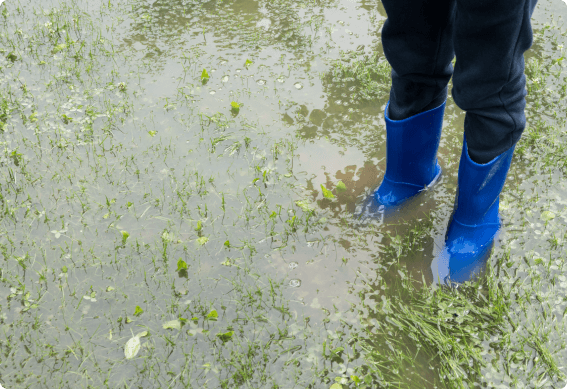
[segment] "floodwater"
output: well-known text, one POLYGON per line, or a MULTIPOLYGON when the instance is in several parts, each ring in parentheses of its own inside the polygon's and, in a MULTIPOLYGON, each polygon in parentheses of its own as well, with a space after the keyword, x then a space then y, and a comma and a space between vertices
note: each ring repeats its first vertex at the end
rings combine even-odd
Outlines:
MULTIPOLYGON (((416 312, 423 307, 422 290, 436 290, 431 266, 440 247, 455 196, 464 114, 448 96, 439 155, 444 175, 437 186, 396 217, 360 223, 352 216, 363 199, 378 185, 385 170, 385 129, 383 115, 389 92, 389 69, 382 52, 379 32, 387 14, 378 1, 212 1, 180 0, 94 2, 9 0, 0 7, 3 32, 0 36, 0 124, 5 123, 0 139, 5 150, 0 156, 0 187, 3 215, 0 219, 0 382, 6 387, 250 388, 409 387, 454 387, 447 365, 476 366, 477 359, 487 361, 468 382, 485 387, 558 387, 567 372, 563 316, 567 308, 563 245, 567 230, 565 163, 564 70, 557 65, 541 76, 532 65, 527 113, 532 130, 520 146, 503 195, 502 214, 505 224, 492 258, 495 278, 473 307, 458 313, 472 334, 480 334, 474 353, 457 355, 459 338, 440 357, 420 353, 420 332, 400 323, 401 311, 416 312), (125 346, 133 338, 140 340, 141 348, 127 358, 125 346), (467 321, 467 311, 478 308, 487 315, 467 321), (497 313, 505 320, 486 330, 497 313), (491 310, 497 300, 507 312, 491 310), (335 194, 324 198, 321 185, 335 194)), ((561 56, 565 28, 559 23, 567 8, 560 0, 541 0, 532 21, 535 35, 550 21, 559 21, 526 54, 526 61, 536 57, 546 66, 561 56)), ((424 320, 436 320, 451 308, 433 309, 424 320)))

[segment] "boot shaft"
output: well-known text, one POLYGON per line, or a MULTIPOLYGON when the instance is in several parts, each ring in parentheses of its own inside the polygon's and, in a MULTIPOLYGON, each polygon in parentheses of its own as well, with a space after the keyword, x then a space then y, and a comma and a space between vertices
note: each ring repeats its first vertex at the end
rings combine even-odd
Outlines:
POLYGON ((499 196, 504 185, 511 162, 515 146, 495 158, 491 161, 485 164, 477 164, 469 157, 466 138, 465 136, 459 168, 458 181, 458 190, 455 201, 455 208, 453 217, 460 223, 471 226, 489 224, 499 224, 498 208, 499 206, 499 196))
POLYGON ((441 106, 403 120, 395 121, 388 118, 388 103, 385 110, 385 116, 387 135, 387 164, 385 177, 393 182, 414 184, 425 187, 435 178, 436 170, 437 152, 440 140, 444 112, 446 101, 441 106))

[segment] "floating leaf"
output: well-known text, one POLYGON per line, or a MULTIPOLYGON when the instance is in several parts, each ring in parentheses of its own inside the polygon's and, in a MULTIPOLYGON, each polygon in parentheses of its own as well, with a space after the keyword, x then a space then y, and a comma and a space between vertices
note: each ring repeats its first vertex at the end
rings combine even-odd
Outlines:
POLYGON ((207 237, 201 237, 197 239, 197 241, 200 245, 204 245, 208 242, 209 238, 207 237))
POLYGON ((234 101, 231 102, 231 107, 234 109, 238 110, 240 108, 240 104, 234 101))
POLYGON ((124 352, 126 359, 130 359, 136 356, 140 349, 141 345, 141 343, 139 337, 135 336, 128 340, 128 341, 125 346, 124 352))
POLYGON ((108 292, 115 290, 115 288, 111 286, 108 286, 106 289, 107 293, 108 292))
POLYGON ((352 381, 354 381, 358 386, 358 384, 362 383, 362 381, 359 377, 355 375, 351 375, 350 377, 352 381))
POLYGON ((124 243, 128 238, 129 236, 129 233, 126 231, 120 231, 122 235, 122 239, 124 243))
POLYGON ((217 320, 218 316, 218 314, 216 310, 212 310, 205 318, 207 320, 217 320))
POLYGON ((330 190, 326 189, 323 185, 324 184, 321 184, 321 188, 323 193, 323 196, 326 198, 331 199, 335 197, 330 190))
POLYGON ((313 209, 310 205, 309 201, 307 200, 299 200, 294 203, 301 208, 304 212, 309 212, 313 210, 313 209))
POLYGON ((148 331, 143 331, 136 335, 137 338, 138 336, 138 338, 147 336, 149 334, 148 331))
POLYGON ((134 316, 139 316, 144 312, 142 308, 138 306, 136 306, 134 314, 134 316))
POLYGON ((247 59, 244 65, 248 70, 249 66, 253 64, 253 61, 252 61, 248 59, 247 59))
POLYGON ((186 270, 188 268, 187 263, 180 258, 178 261, 177 266, 177 270, 178 272, 182 270, 186 270))
POLYGON ((63 266, 62 269, 62 273, 65 273, 63 274, 67 273, 68 270, 66 266, 63 266))
POLYGON ((169 233, 168 231, 164 231, 161 237, 164 243, 168 243, 172 241, 173 239, 173 238, 169 233))
POLYGON ((341 181, 339 181, 336 186, 338 192, 339 191, 345 191, 347 189, 345 184, 341 181))
POLYGON ((163 328, 166 329, 175 329, 180 330, 181 326, 181 322, 179 320, 175 319, 167 322, 163 324, 163 328))
POLYGON ((230 247, 230 243, 229 240, 227 240, 224 242, 224 246, 228 248, 230 247))
POLYGON ((344 351, 344 347, 337 347, 337 348, 331 351, 331 353, 339 355, 337 354, 339 354, 343 352, 344 351))
POLYGON ((544 221, 548 221, 554 219, 556 215, 553 212, 549 211, 545 211, 543 212, 542 212, 541 216, 544 221))
POLYGON ((63 43, 64 44, 60 44, 54 47, 53 51, 52 49, 52 54, 55 54, 61 51, 67 47, 67 45, 63 43))
POLYGON ((335 384, 331 385, 330 389, 342 389, 342 385, 338 383, 333 383, 335 384))
POLYGON ((69 123, 74 121, 73 118, 68 116, 64 114, 62 114, 61 117, 63 121, 65 124, 69 124, 69 123))
POLYGON ((232 336, 234 335, 234 331, 229 331, 225 333, 220 333, 216 335, 216 336, 220 338, 223 343, 227 342, 227 341, 231 340, 232 336))
POLYGON ((203 73, 201 73, 201 81, 203 84, 204 86, 209 80, 209 73, 207 73, 207 69, 203 69, 203 73))
POLYGON ((149 131, 148 130, 148 134, 152 137, 154 137, 157 133, 157 131, 153 130, 149 131))

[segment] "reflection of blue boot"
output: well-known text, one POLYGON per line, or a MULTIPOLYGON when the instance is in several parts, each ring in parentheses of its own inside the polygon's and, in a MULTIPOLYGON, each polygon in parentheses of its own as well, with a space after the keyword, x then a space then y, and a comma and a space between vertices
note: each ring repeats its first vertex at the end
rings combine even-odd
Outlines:
POLYGON ((481 272, 489 256, 494 242, 494 238, 500 227, 499 208, 499 196, 504 184, 511 162, 515 146, 485 164, 476 164, 469 156, 465 136, 460 162, 458 176, 458 187, 452 219, 449 224, 446 237, 445 252, 449 260, 449 281, 460 283, 470 280, 475 274, 481 272))
POLYGON ((389 119, 388 114, 389 101, 385 110, 387 138, 386 172, 383 181, 374 194, 377 203, 386 207, 396 206, 433 185, 441 175, 441 169, 437 161, 437 152, 440 139, 445 106, 446 102, 434 109, 417 114, 407 119, 396 121, 389 119))

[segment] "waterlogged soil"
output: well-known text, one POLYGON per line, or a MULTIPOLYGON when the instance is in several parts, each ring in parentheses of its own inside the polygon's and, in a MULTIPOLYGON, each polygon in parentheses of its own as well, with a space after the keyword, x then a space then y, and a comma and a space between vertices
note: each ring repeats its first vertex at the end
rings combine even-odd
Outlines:
POLYGON ((9 0, 0 5, 0 293, 0 383, 7 388, 275 388, 478 387, 563 388, 567 365, 565 320, 567 287, 565 248, 567 236, 566 126, 564 48, 567 31, 561 20, 567 8, 560 0, 540 0, 533 18, 534 46, 525 54, 528 83, 527 129, 517 149, 501 202, 504 225, 489 264, 486 277, 453 290, 436 284, 433 271, 454 200, 465 113, 448 97, 439 156, 444 173, 438 186, 394 216, 362 221, 352 216, 381 180, 385 169, 384 109, 389 97, 390 69, 381 49, 380 31, 387 15, 379 2, 341 0, 329 1, 237 0, 79 1, 9 0))

